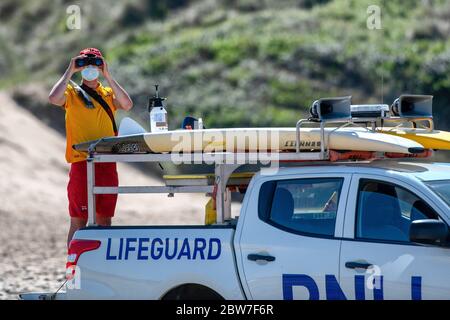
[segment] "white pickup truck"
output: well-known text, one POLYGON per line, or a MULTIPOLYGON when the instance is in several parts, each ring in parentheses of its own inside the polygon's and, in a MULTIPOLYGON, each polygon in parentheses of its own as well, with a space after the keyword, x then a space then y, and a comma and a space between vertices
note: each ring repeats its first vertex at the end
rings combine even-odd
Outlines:
MULTIPOLYGON (((391 160, 381 160, 368 163, 344 163, 317 165, 304 165, 279 169, 275 175, 255 174, 247 188, 239 216, 222 224, 207 226, 121 226, 105 227, 91 226, 76 232, 68 257, 68 267, 75 271, 75 276, 66 287, 66 291, 53 297, 57 299, 321 299, 355 299, 359 300, 406 299, 450 299, 450 164, 391 160)), ((23 295, 25 299, 37 296, 23 295)))

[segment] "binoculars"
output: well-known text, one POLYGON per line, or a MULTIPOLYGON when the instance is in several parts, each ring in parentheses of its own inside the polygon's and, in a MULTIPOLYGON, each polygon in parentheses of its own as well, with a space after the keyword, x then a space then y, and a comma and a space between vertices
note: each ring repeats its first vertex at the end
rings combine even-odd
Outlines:
POLYGON ((76 59, 75 61, 76 67, 81 68, 79 67, 84 67, 89 65, 93 65, 99 67, 101 67, 103 64, 103 59, 97 56, 93 55, 88 55, 85 57, 76 59))

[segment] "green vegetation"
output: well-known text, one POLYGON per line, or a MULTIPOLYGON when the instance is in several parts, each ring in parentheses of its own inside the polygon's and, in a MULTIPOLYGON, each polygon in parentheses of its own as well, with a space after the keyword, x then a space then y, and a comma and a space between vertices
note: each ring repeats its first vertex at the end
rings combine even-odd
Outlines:
POLYGON ((202 116, 207 127, 226 126, 292 126, 305 112, 313 100, 323 96, 352 95, 355 103, 380 101, 383 77, 384 101, 390 104, 401 92, 434 94, 438 126, 450 130, 450 76, 450 2, 442 0, 415 1, 405 0, 295 0, 238 0, 228 1, 210 0, 132 1, 79 1, 82 12, 82 30, 67 30, 65 24, 69 2, 44 0, 33 1, 3 0, 0 5, 0 86, 7 87, 16 86, 23 81, 44 83, 49 87, 66 67, 70 57, 83 47, 96 46, 105 52, 114 75, 132 95, 136 105, 134 116, 146 122, 146 107, 148 97, 153 94, 153 83, 160 83, 163 96, 167 96, 172 129, 178 126, 186 114, 202 116), (382 30, 369 30, 366 26, 368 6, 373 4, 381 6, 382 30))

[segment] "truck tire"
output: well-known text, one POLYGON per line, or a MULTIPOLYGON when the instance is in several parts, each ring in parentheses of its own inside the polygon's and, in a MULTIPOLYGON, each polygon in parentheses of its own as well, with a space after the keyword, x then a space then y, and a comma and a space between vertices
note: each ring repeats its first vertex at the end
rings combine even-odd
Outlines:
POLYGON ((205 286, 197 284, 184 284, 172 289, 163 296, 161 300, 225 300, 222 296, 213 290, 205 286))

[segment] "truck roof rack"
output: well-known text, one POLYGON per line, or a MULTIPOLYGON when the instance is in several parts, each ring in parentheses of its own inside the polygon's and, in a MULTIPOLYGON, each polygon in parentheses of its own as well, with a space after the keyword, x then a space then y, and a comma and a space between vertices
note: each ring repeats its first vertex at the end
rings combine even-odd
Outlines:
MULTIPOLYGON (((231 219, 231 192, 229 186, 229 178, 237 168, 245 164, 269 164, 275 162, 288 162, 309 163, 319 161, 327 161, 320 152, 287 152, 274 154, 268 153, 231 153, 227 152, 219 153, 193 153, 177 155, 176 160, 180 163, 207 164, 213 164, 215 168, 214 173, 205 177, 205 181, 214 180, 214 184, 208 183, 199 183, 199 179, 190 179, 186 178, 182 181, 172 176, 166 176, 166 186, 135 186, 101 187, 95 185, 95 168, 94 163, 115 162, 126 162, 131 163, 142 162, 159 163, 170 162, 174 163, 174 154, 107 154, 91 152, 87 160, 88 206, 88 225, 96 225, 95 208, 95 194, 145 193, 165 193, 171 195, 178 193, 203 193, 210 194, 215 193, 217 214, 216 223, 221 224, 231 219)), ((250 180, 248 176, 240 175, 232 177, 236 179, 250 180)))
MULTIPOLYGON (((95 208, 95 194, 143 193, 166 193, 170 195, 177 193, 206 193, 215 195, 217 216, 216 223, 220 224, 231 220, 231 199, 229 178, 236 179, 237 176, 232 177, 233 171, 245 164, 267 164, 291 162, 310 165, 316 163, 343 161, 365 161, 383 158, 395 158, 405 156, 397 154, 383 154, 362 151, 345 153, 328 150, 326 142, 325 126, 332 123, 340 125, 340 128, 351 126, 357 126, 361 123, 371 123, 374 130, 377 121, 389 121, 401 123, 425 120, 430 122, 429 128, 433 130, 433 123, 431 113, 431 96, 420 96, 404 95, 395 101, 391 109, 394 115, 386 115, 384 106, 374 108, 383 111, 379 117, 372 117, 373 113, 369 105, 363 105, 362 114, 368 114, 368 117, 352 117, 352 111, 359 109, 351 107, 351 97, 331 98, 325 98, 315 101, 311 107, 311 118, 299 120, 296 125, 296 152, 234 152, 163 154, 108 154, 95 152, 95 142, 91 145, 87 161, 88 207, 88 225, 96 225, 95 208), (215 166, 214 174, 205 177, 203 182, 198 183, 200 179, 178 179, 172 176, 166 177, 166 186, 134 186, 100 187, 95 185, 95 166, 97 162, 148 162, 159 163, 163 162, 201 164, 211 164, 215 166), (319 125, 321 130, 320 141, 321 148, 319 152, 310 152, 300 151, 301 139, 301 127, 305 124, 312 124, 319 125)), ((428 150, 422 154, 410 155, 419 158, 427 157, 432 154, 428 150)), ((250 179, 241 175, 240 179, 250 179)))
MULTIPOLYGON (((95 194, 102 194, 158 193, 164 193, 172 196, 176 193, 202 193, 215 195, 217 216, 216 223, 221 224, 231 220, 231 186, 243 185, 247 184, 251 177, 251 173, 233 175, 234 171, 241 166, 247 164, 265 164, 294 163, 298 165, 307 165, 331 163, 341 164, 357 160, 370 161, 370 159, 357 159, 351 157, 347 159, 338 159, 332 162, 329 155, 340 154, 332 150, 325 153, 329 158, 324 158, 324 152, 288 152, 278 153, 275 158, 273 154, 261 153, 222 153, 208 154, 204 153, 194 154, 195 153, 181 155, 182 159, 195 164, 214 164, 214 174, 187 177, 165 176, 166 186, 135 186, 101 187, 95 185, 95 168, 94 163, 111 162, 126 162, 130 163, 141 162, 151 162, 155 163, 166 162, 172 162, 173 154, 104 154, 90 153, 87 162, 88 208, 88 226, 96 225, 95 208, 95 194), (226 162, 231 158, 237 161, 226 162)), ((379 159, 384 156, 380 154, 368 153, 371 159, 379 159)))

